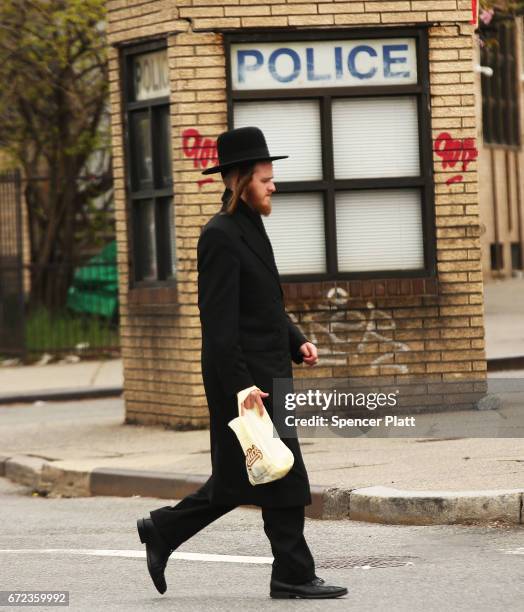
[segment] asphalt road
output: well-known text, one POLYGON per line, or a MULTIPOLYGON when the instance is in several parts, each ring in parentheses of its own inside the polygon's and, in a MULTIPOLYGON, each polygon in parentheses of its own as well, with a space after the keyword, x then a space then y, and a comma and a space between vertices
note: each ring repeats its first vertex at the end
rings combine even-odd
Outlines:
POLYGON ((186 611, 267 610, 340 610, 379 611, 504 610, 521 608, 524 592, 524 528, 498 526, 443 526, 421 527, 391 526, 343 521, 307 521, 306 536, 317 562, 317 574, 333 583, 347 586, 351 594, 339 600, 314 601, 310 600, 279 601, 268 598, 271 554, 269 544, 264 534, 259 511, 240 508, 223 517, 185 544, 176 552, 193 558, 171 558, 167 570, 168 592, 162 596, 155 591, 147 573, 144 550, 137 537, 135 526, 137 518, 148 514, 151 509, 171 503, 166 500, 106 497, 102 498, 50 499, 32 496, 29 490, 0 477, 0 590, 68 590, 71 610, 147 611, 152 610, 186 611), (238 562, 234 555, 249 557, 238 562))

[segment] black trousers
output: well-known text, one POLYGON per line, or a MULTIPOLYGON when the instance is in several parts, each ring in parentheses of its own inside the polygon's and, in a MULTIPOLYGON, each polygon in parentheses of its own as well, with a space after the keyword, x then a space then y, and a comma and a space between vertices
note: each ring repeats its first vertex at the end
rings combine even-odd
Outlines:
MULTIPOLYGON (((300 584, 313 579, 315 575, 315 567, 313 558, 304 537, 304 506, 284 508, 261 508, 264 525, 264 530, 270 542, 274 558, 271 578, 293 584, 300 584)), ((212 522, 234 509, 236 505, 214 505, 209 500, 205 484, 200 490, 186 497, 174 506, 167 506, 151 511, 150 515, 155 526, 173 550, 212 522)))

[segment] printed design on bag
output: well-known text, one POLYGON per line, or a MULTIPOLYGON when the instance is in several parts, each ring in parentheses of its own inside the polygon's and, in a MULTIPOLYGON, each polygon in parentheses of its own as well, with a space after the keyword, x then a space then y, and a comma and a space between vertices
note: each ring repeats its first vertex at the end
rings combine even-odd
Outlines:
POLYGON ((246 454, 246 464, 248 468, 251 468, 256 461, 263 458, 263 454, 261 450, 253 444, 247 449, 246 454))

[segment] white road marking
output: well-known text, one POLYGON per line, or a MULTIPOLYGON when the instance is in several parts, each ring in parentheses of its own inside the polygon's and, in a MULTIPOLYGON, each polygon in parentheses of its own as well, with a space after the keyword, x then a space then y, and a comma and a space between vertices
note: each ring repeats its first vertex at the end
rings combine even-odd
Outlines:
POLYGON ((513 549, 507 550, 500 551, 506 554, 520 555, 524 555, 524 548, 520 548, 513 549))
MULTIPOLYGON (((116 550, 94 549, 0 549, 0 553, 21 554, 55 554, 60 553, 65 554, 98 556, 115 557, 140 558, 146 558, 145 550, 116 550)), ((264 557, 233 555, 228 555, 197 553, 184 553, 176 551, 170 555, 170 560, 204 561, 234 563, 270 564, 274 561, 272 557, 264 557)))

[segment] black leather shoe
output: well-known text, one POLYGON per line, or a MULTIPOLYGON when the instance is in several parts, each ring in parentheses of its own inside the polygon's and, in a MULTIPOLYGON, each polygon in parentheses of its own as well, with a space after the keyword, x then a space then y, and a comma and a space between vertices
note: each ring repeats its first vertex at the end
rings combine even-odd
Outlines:
POLYGON ((284 583, 277 580, 272 579, 270 585, 270 595, 272 598, 281 599, 304 598, 313 599, 336 598, 348 594, 347 588, 328 585, 325 585, 325 581, 321 578, 315 577, 314 579, 305 583, 297 585, 284 583))
POLYGON ((148 518, 137 519, 137 528, 141 542, 146 545, 146 549, 147 565, 149 573, 157 590, 163 595, 167 589, 164 573, 170 555, 173 550, 167 545, 154 525, 152 519, 148 518))

